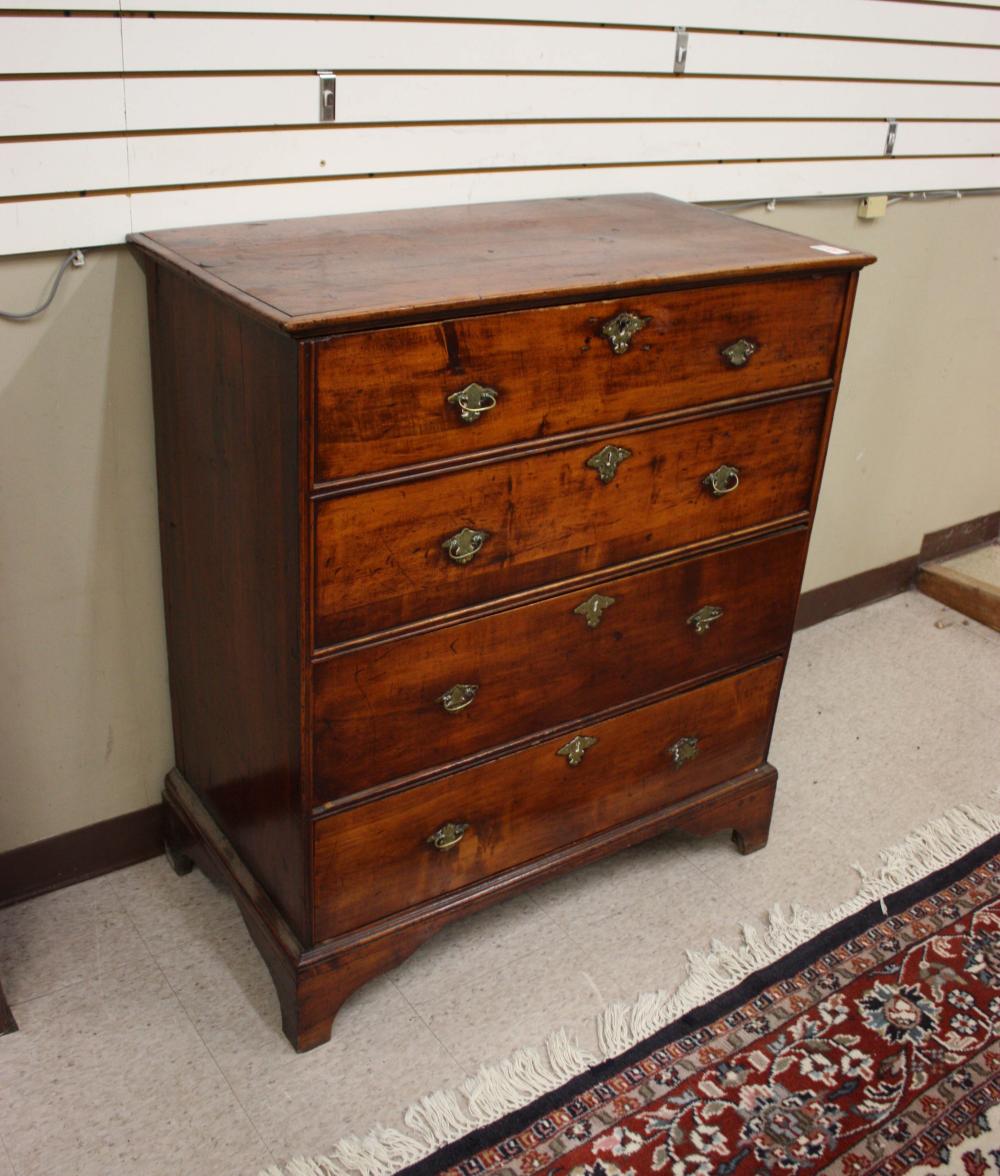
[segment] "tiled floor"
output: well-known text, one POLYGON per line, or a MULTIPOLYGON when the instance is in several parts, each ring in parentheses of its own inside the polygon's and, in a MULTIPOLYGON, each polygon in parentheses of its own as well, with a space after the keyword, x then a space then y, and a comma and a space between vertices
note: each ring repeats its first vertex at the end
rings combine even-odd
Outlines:
POLYGON ((674 985, 683 975, 685 950, 737 937, 740 924, 757 919, 775 902, 797 899, 824 909, 852 896, 857 886, 851 862, 876 866, 879 850, 958 802, 1000 805, 992 795, 1000 781, 1000 636, 912 592, 821 625, 795 637, 770 758, 782 772, 769 848, 751 858, 739 858, 724 835, 705 841, 670 834, 447 929, 392 975, 375 981, 344 1005, 331 1044, 298 1058, 280 1035, 277 1006, 268 977, 230 900, 197 873, 177 879, 160 859, 0 912, 0 972, 22 1031, 0 1040, 0 1176, 252 1176, 269 1162, 329 1149, 342 1135, 397 1122, 406 1103, 566 1024, 590 1043, 594 1014, 611 1000, 674 985))

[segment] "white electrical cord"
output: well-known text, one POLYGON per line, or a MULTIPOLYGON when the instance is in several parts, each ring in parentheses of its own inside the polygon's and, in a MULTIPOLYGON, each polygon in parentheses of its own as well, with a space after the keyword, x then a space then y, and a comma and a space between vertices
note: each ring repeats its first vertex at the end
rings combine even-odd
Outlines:
MULTIPOLYGON (((758 207, 766 207, 768 211, 775 211, 777 204, 839 201, 843 200, 856 201, 872 194, 870 191, 865 193, 806 196, 776 197, 731 203, 721 202, 708 202, 722 211, 729 212, 758 207)), ((959 199, 970 196, 1000 194, 1000 188, 984 188, 971 190, 931 190, 889 193, 888 205, 914 200, 959 199)))
POLYGON ((54 299, 66 270, 72 265, 78 268, 84 265, 85 257, 82 251, 77 249, 70 252, 61 262, 56 272, 51 289, 47 297, 36 307, 30 311, 19 313, 0 310, 0 319, 11 321, 25 321, 37 316, 47 309, 54 299))

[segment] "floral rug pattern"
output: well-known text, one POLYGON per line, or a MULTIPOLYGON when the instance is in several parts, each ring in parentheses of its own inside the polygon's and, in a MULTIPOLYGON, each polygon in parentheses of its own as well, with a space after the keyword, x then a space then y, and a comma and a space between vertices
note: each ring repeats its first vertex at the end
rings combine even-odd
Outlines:
POLYGON ((737 1008, 684 1036, 639 1050, 498 1141, 458 1160, 440 1154, 450 1176, 522 1176, 542 1172, 558 1176, 782 1176, 821 1172, 839 1176, 891 1176, 920 1172, 984 1176, 1000 1171, 1000 858, 996 856, 894 915, 872 917, 849 938, 773 981, 737 1008))

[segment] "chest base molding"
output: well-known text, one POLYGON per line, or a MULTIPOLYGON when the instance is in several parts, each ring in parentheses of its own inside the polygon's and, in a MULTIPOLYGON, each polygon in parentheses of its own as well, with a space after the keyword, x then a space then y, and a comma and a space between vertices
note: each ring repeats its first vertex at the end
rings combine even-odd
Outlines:
POLYGON ((184 777, 175 768, 167 775, 164 792, 166 854, 176 872, 184 874, 195 865, 233 894, 247 927, 270 972, 279 999, 283 1031, 299 1053, 328 1042, 339 1006, 361 985, 402 963, 428 938, 454 920, 505 899, 540 882, 673 829, 704 836, 730 829, 737 849, 746 855, 766 846, 778 772, 769 762, 760 766, 690 797, 470 886, 307 949, 299 941, 267 893, 243 865, 235 849, 184 777))

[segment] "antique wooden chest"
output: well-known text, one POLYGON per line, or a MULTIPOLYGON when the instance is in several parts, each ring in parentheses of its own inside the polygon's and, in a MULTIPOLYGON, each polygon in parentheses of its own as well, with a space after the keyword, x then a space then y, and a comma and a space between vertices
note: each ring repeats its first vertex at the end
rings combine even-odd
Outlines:
POLYGON ((743 853, 765 844, 777 774, 766 758, 843 358, 858 271, 873 258, 648 194, 458 207, 178 230, 133 237, 148 276, 163 570, 176 760, 166 785, 168 853, 179 870, 196 861, 230 885, 279 990, 285 1032, 299 1050, 326 1041, 338 1006, 357 985, 400 961, 443 923, 547 877, 675 826, 702 834, 730 828, 743 853))

